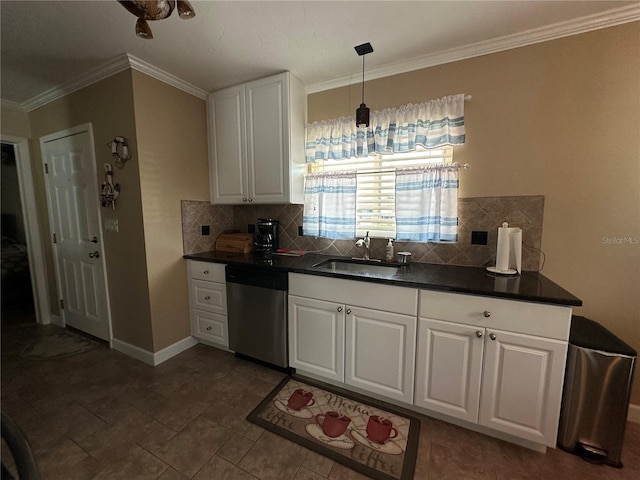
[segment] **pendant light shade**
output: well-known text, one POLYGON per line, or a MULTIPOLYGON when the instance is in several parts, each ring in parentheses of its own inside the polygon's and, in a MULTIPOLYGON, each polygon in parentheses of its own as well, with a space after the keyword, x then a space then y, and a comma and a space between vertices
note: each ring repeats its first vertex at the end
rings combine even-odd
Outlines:
POLYGON ((364 101, 364 84, 365 62, 365 55, 374 51, 370 43, 367 43, 354 47, 358 55, 362 56, 363 63, 362 72, 362 100, 360 106, 356 111, 356 127, 368 127, 370 124, 370 110, 366 105, 364 101))
POLYGON ((180 19, 190 19, 195 17, 195 12, 193 8, 188 0, 177 0, 177 8, 180 19))
POLYGON ((135 31, 137 36, 146 39, 152 39, 153 35, 147 21, 143 18, 139 18, 136 23, 135 31))

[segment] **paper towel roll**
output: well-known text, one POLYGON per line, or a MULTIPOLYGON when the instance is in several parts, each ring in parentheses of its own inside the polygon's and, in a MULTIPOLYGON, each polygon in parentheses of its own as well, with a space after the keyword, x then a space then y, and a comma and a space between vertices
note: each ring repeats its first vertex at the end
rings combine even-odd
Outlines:
POLYGON ((508 223, 504 222, 498 229, 496 260, 496 264, 495 269, 499 272, 506 272, 509 268, 510 242, 510 229, 508 227, 508 223))
POLYGON ((522 229, 518 227, 509 228, 510 248, 510 266, 516 269, 518 273, 521 273, 522 242, 522 229))

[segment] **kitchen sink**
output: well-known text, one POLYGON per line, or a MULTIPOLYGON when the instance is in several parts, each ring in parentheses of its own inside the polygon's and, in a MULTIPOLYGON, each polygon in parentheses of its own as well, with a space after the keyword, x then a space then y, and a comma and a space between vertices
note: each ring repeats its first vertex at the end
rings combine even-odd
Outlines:
POLYGON ((346 259, 329 259, 312 266, 315 268, 324 268, 329 269, 334 272, 345 272, 369 274, 388 275, 395 275, 399 271, 401 267, 394 265, 383 264, 370 260, 346 259))

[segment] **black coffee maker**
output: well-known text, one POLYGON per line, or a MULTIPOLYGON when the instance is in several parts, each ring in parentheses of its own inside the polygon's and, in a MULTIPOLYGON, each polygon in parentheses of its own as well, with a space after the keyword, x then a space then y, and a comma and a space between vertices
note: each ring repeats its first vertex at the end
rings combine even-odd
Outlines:
POLYGON ((261 254, 270 254, 274 252, 279 248, 278 233, 279 221, 274 219, 266 218, 259 218, 257 224, 257 231, 254 235, 253 241, 256 253, 261 254))

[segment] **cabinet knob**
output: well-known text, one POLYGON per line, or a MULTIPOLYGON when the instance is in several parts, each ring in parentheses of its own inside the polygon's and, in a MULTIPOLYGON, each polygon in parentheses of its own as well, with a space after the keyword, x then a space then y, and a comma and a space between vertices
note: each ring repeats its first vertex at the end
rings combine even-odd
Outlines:
POLYGON ((476 331, 475 333, 478 338, 482 338, 483 334, 484 333, 480 330, 476 331))
POLYGON ((207 331, 211 331, 212 329, 211 325, 210 327, 209 325, 206 329, 207 331))
POLYGON ((340 306, 336 308, 338 309, 337 310, 338 312, 342 312, 343 308, 344 307, 340 306))
POLYGON ((346 312, 346 314, 350 315, 352 313, 351 310, 352 309, 347 309, 346 312))
POLYGON ((492 341, 496 340, 496 335, 493 333, 492 332, 489 336, 492 341))
POLYGON ((491 312, 485 310, 483 313, 483 314, 485 318, 489 318, 491 316, 491 312))
POLYGON ((206 275, 210 274, 209 273, 208 269, 207 271, 206 269, 203 273, 206 275))
POLYGON ((248 200, 246 200, 250 203, 254 200, 252 198, 248 198, 248 200))
POLYGON ((205 300, 209 300, 212 298, 210 296, 206 296, 205 299, 205 300))

